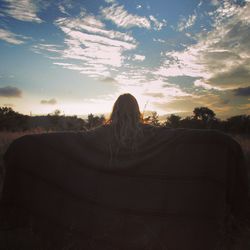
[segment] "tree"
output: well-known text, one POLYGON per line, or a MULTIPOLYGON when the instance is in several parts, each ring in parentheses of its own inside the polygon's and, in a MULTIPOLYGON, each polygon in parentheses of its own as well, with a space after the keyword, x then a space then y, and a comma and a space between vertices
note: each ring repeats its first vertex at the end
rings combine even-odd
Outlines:
POLYGON ((16 131, 23 130, 27 129, 27 116, 20 114, 9 107, 0 107, 0 130, 9 130, 16 131))
POLYGON ((166 118, 165 126, 173 128, 176 128, 180 126, 181 117, 177 115, 173 114, 172 114, 166 118))
POLYGON ((210 109, 207 107, 196 107, 193 111, 194 115, 194 119, 198 120, 202 120, 205 123, 212 121, 215 117, 215 115, 214 111, 210 109))
POLYGON ((227 119, 227 124, 226 124, 228 132, 229 131, 235 133, 249 133, 250 129, 250 116, 248 115, 236 115, 238 116, 234 116, 227 119))
POLYGON ((145 121, 145 122, 151 125, 155 126, 159 126, 161 125, 159 121, 159 114, 158 116, 157 112, 152 112, 151 116, 149 116, 143 120, 145 121))
POLYGON ((98 116, 96 116, 91 113, 92 114, 89 114, 86 123, 87 121, 86 127, 87 125, 87 129, 91 129, 102 125, 104 124, 106 119, 105 119, 104 115, 98 116))
POLYGON ((53 110, 55 111, 50 114, 53 116, 60 116, 62 112, 60 111, 62 110, 57 109, 55 110, 53 110))
POLYGON ((16 112, 10 107, 0 107, 0 117, 14 116, 18 116, 20 114, 16 112))
POLYGON ((52 125, 51 129, 54 130, 63 130, 62 127, 62 118, 61 114, 62 112, 58 109, 55 110, 50 114, 48 116, 51 123, 51 127, 52 125))

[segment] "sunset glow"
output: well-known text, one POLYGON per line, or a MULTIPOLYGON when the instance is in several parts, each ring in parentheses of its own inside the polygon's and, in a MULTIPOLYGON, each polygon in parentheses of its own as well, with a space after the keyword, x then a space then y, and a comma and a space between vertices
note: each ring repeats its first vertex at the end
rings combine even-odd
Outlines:
POLYGON ((43 0, 0 0, 0 48, 1 52, 0 69, 0 106, 9 106, 19 112, 26 114, 48 114, 59 108, 65 115, 86 115, 90 113, 103 114, 109 113, 116 98, 122 93, 130 92, 138 99, 141 110, 156 111, 160 114, 178 113, 182 115, 191 114, 195 106, 207 106, 215 111, 219 118, 242 114, 250 114, 250 0, 184 0, 180 1, 162 0, 139 1, 135 0, 91 0, 87 1, 73 0, 59 0, 55 1, 43 0))

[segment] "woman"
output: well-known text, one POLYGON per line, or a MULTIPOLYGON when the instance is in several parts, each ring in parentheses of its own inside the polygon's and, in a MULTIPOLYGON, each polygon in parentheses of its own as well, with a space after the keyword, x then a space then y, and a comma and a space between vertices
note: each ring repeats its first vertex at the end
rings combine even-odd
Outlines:
POLYGON ((138 103, 136 99, 133 95, 127 93, 119 96, 114 104, 112 112, 110 118, 107 123, 111 127, 115 142, 119 144, 123 148, 127 148, 136 149, 137 140, 141 138, 143 134, 142 131, 143 120, 142 115, 140 112, 138 103))

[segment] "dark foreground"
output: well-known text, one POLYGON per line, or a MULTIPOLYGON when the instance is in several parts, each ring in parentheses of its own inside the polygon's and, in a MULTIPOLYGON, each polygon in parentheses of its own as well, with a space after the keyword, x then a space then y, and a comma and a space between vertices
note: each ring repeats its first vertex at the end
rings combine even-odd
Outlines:
POLYGON ((147 136, 139 143, 137 152, 123 150, 117 151, 108 129, 100 129, 93 132, 82 134, 71 133, 29 136, 24 137, 13 143, 5 156, 7 171, 3 199, 1 203, 1 230, 0 241, 2 249, 142 249, 208 250, 217 249, 249 249, 249 208, 247 201, 247 181, 242 152, 238 144, 229 137, 213 131, 172 130, 144 128, 147 136))

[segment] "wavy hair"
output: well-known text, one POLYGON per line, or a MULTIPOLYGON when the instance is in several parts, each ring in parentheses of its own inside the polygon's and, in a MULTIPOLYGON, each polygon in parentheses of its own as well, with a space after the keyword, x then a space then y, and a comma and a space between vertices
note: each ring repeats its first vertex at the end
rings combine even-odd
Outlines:
POLYGON ((142 114, 140 112, 138 103, 136 99, 133 95, 127 93, 119 96, 114 104, 113 108, 108 124, 111 126, 113 135, 116 142, 121 147, 129 148, 133 150, 135 149, 137 144, 137 140, 141 137, 142 133, 141 125, 143 122, 142 114))

